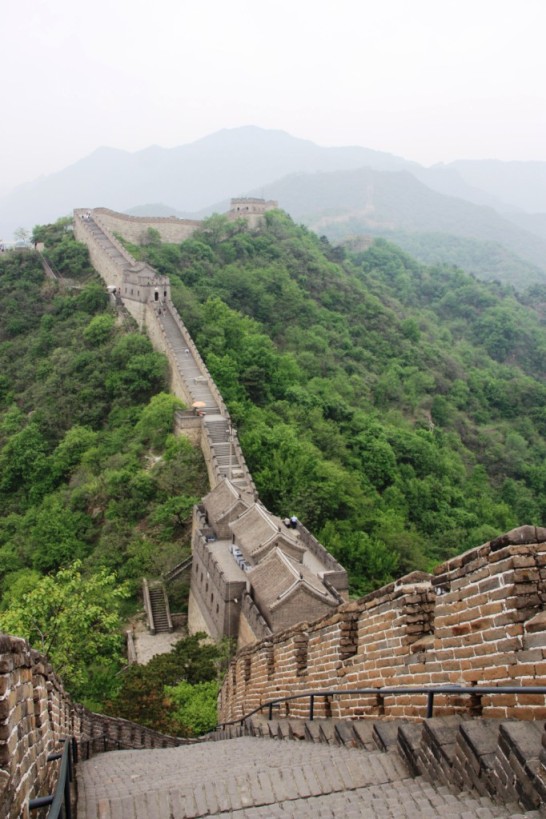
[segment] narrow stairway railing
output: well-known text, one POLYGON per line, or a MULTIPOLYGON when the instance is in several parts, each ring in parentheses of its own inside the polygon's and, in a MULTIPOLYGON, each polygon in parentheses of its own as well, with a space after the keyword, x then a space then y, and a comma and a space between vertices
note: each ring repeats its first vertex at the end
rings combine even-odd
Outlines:
POLYGON ((193 555, 190 555, 182 561, 177 564, 170 570, 163 575, 163 579, 165 583, 172 581, 187 569, 191 567, 193 559, 193 555))
POLYGON ((469 696, 476 699, 475 705, 476 709, 481 709, 481 697, 487 695, 543 695, 546 699, 546 686, 474 686, 440 685, 435 686, 374 687, 354 689, 332 689, 303 692, 293 695, 271 699, 263 703, 243 716, 233 720, 219 723, 217 729, 221 730, 230 725, 243 725, 246 720, 255 714, 264 710, 268 709, 268 719, 273 719, 273 708, 278 707, 282 704, 300 699, 309 699, 308 714, 308 720, 314 720, 315 701, 319 698, 328 699, 355 696, 375 696, 377 700, 377 705, 381 707, 386 696, 415 695, 426 696, 426 719, 433 717, 435 696, 469 696))
POLYGON ((48 762, 61 759, 61 763, 55 791, 50 795, 29 799, 29 812, 51 806, 46 819, 72 819, 73 814, 71 800, 71 785, 74 775, 74 765, 76 760, 77 750, 75 738, 68 738, 60 741, 64 742, 64 750, 60 753, 50 754, 47 758, 48 762))

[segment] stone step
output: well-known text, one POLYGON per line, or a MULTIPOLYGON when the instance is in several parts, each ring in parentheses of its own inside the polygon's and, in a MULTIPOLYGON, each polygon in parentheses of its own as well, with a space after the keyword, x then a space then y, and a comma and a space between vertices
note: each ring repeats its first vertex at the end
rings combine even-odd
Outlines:
POLYGON ((396 750, 413 776, 422 776, 431 783, 461 791, 469 789, 484 798, 496 797, 497 801, 523 805, 527 810, 534 811, 546 805, 546 777, 539 761, 542 746, 543 722, 509 721, 463 718, 457 715, 431 718, 422 722, 409 722, 402 720, 310 720, 278 719, 268 721, 265 715, 257 713, 245 723, 245 731, 251 735, 281 739, 303 739, 312 744, 332 745, 391 753, 396 750))
POLYGON ((155 632, 158 633, 164 633, 170 631, 168 604, 168 600, 166 596, 166 592, 162 586, 156 587, 152 586, 149 590, 149 596, 155 632))
POLYGON ((244 736, 189 746, 149 751, 114 751, 96 756, 78 765, 78 819, 116 819, 129 816, 135 819, 151 819, 234 815, 267 819, 278 816, 307 817, 327 816, 406 817, 452 817, 456 819, 522 816, 522 812, 512 805, 498 805, 485 798, 463 793, 455 795, 446 788, 435 786, 421 777, 413 779, 396 754, 358 750, 321 743, 309 746, 304 743, 244 736))

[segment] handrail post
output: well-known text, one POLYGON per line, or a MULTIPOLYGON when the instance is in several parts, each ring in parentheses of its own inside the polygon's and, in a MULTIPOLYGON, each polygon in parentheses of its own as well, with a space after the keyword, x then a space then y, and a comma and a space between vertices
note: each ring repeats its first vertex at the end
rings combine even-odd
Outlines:
MULTIPOLYGON (((314 705, 316 697, 324 697, 327 704, 330 698, 340 696, 353 696, 358 695, 375 696, 379 716, 383 716, 385 708, 385 696, 406 696, 410 694, 427 697, 426 710, 426 719, 433 717, 434 709, 434 698, 437 694, 445 697, 466 695, 471 697, 471 707, 481 713, 481 700, 484 695, 490 696, 511 694, 520 696, 527 695, 540 695, 546 698, 546 686, 493 686, 467 687, 460 685, 450 685, 444 684, 433 687, 427 686, 397 686, 391 687, 355 689, 317 691, 297 694, 278 698, 260 705, 246 716, 250 716, 257 711, 261 712, 267 707, 269 720, 273 719, 273 706, 278 707, 282 703, 302 699, 309 698, 308 720, 314 720, 314 705)), ((246 717, 242 717, 223 723, 227 726, 238 723, 246 717)))
POLYGON ((433 716, 434 698, 434 691, 427 691, 427 703, 426 718, 428 719, 433 716))
POLYGON ((68 778, 70 782, 74 779, 74 752, 75 738, 71 736, 67 741, 69 745, 68 760, 68 778))
POLYGON ((70 761, 69 763, 69 767, 65 781, 64 786, 64 809, 65 819, 72 819, 71 798, 71 778, 70 769, 70 761))

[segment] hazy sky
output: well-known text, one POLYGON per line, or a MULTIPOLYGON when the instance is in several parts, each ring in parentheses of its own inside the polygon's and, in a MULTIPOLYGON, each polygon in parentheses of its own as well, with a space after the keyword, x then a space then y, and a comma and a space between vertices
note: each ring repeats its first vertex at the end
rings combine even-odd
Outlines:
POLYGON ((17 184, 60 169, 104 145, 135 151, 153 144, 169 147, 190 142, 221 128, 252 124, 281 129, 324 145, 358 145, 392 152, 426 164, 458 158, 546 159, 546 0, 353 0, 79 0, 1 0, 0 71, 2 94, 2 117, 0 127, 0 194, 17 184))

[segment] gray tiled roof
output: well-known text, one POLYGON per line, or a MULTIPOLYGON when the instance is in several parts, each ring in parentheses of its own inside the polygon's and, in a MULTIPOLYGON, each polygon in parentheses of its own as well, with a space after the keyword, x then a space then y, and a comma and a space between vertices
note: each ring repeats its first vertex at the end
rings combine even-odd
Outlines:
POLYGON ((240 509, 239 514, 252 503, 252 496, 248 493, 245 494, 238 489, 227 479, 223 479, 203 500, 203 504, 211 521, 218 521, 224 518, 229 512, 235 508, 240 509))
POLYGON ((281 605, 288 595, 298 589, 303 587, 328 605, 336 606, 337 602, 323 584, 320 578, 313 572, 305 566, 287 555, 279 548, 274 548, 264 559, 261 563, 253 568, 247 575, 255 594, 261 605, 266 607, 270 611, 276 607, 281 605))
POLYGON ((302 558, 305 548, 299 541, 299 536, 295 530, 288 529, 280 519, 272 515, 259 503, 255 503, 236 520, 230 524, 230 528, 235 538, 236 543, 247 558, 257 562, 266 554, 269 549, 276 545, 281 545, 295 556, 302 558))

